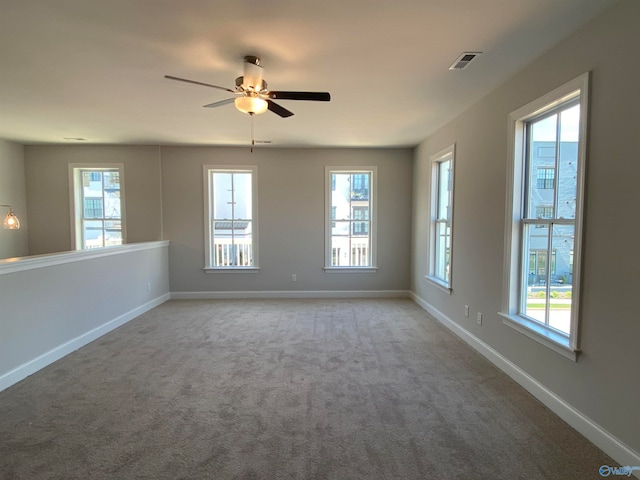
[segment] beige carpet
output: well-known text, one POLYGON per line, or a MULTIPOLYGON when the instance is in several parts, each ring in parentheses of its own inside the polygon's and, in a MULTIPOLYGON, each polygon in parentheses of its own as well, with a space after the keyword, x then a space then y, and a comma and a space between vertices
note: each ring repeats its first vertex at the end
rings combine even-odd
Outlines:
POLYGON ((614 462, 408 299, 370 300, 169 301, 10 388, 0 393, 0 479, 277 479, 403 480, 412 479, 598 479, 598 467, 614 462))

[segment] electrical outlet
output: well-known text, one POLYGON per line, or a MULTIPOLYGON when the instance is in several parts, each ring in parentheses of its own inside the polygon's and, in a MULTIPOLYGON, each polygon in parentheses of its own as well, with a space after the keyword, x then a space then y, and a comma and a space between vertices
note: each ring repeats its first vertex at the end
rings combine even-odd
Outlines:
POLYGON ((482 325, 482 313, 478 312, 477 315, 477 323, 478 325, 482 325))
POLYGON ((296 274, 292 274, 291 276, 291 280, 292 282, 296 282, 297 280, 297 276, 296 274))
POLYGON ((465 310, 465 317, 469 317, 469 306, 467 305, 464 306, 465 310))
POLYGON ((151 285, 149 281, 147 284, 147 292, 150 292, 151 290, 151 285))

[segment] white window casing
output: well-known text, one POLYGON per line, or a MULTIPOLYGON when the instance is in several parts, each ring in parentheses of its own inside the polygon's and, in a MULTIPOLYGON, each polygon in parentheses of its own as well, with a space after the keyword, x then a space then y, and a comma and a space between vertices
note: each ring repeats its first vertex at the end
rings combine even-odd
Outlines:
POLYGON ((126 214, 124 165, 116 163, 70 163, 68 167, 69 183, 71 250, 80 250, 126 243, 126 214), (101 178, 100 185, 90 190, 95 193, 96 197, 86 196, 90 186, 85 184, 85 177, 94 173, 101 178), (87 233, 90 229, 84 227, 90 222, 102 224, 101 235, 93 239, 87 238, 87 233), (117 188, 113 189, 106 188, 104 181, 105 175, 114 175, 117 179, 117 188), (110 207, 116 210, 119 216, 109 216, 104 209, 110 207), (119 231, 111 240, 107 238, 108 231, 114 232, 119 231), (90 218, 86 218, 85 214, 88 210, 96 210, 90 218), (120 224, 115 230, 108 228, 108 223, 120 224), (91 202, 95 202, 94 209, 91 208, 91 202), (98 215, 100 209, 104 210, 102 214, 98 215))
POLYGON ((325 263, 324 272, 329 273, 360 273, 375 272, 377 268, 376 260, 377 240, 377 167, 336 167, 326 166, 325 171, 325 263))
POLYGON ((450 294, 452 293, 453 256, 453 229, 454 207, 455 163, 455 143, 435 154, 430 157, 431 165, 429 236, 429 252, 426 278, 435 285, 450 294))
POLYGON ((204 191, 205 273, 245 272, 254 273, 259 270, 258 253, 258 167, 254 165, 246 166, 237 166, 203 165, 204 191), (220 183, 217 189, 214 184, 214 178, 220 183), (225 182, 229 183, 226 187, 222 186, 225 182))
MULTIPOLYGON (((584 189, 585 184, 589 73, 586 73, 511 113, 508 119, 508 151, 510 156, 507 165, 506 216, 502 306, 500 314, 503 318, 503 323, 568 358, 576 361, 579 350, 578 341, 581 272, 584 189), (528 177, 526 169, 532 154, 527 157, 527 124, 536 125, 546 112, 562 112, 561 108, 572 103, 579 105, 579 126, 577 132, 577 162, 575 174, 575 218, 566 218, 559 214, 558 191, 562 173, 545 171, 532 180, 528 177), (564 329, 555 328, 549 323, 551 269, 556 260, 553 245, 555 238, 554 228, 567 228, 573 227, 573 247, 568 255, 571 275, 570 317, 564 329), (536 228, 548 230, 548 245, 542 266, 544 275, 545 313, 544 322, 528 315, 527 293, 530 285, 528 281, 532 261, 537 269, 537 253, 532 257, 528 242, 536 228), (553 198, 546 203, 541 200, 537 215, 525 215, 527 209, 533 210, 530 191, 537 180, 537 189, 547 189, 554 184, 553 198), (555 205, 554 217, 546 220, 547 204, 555 205)), ((555 137, 556 163, 558 167, 562 139, 555 137)))

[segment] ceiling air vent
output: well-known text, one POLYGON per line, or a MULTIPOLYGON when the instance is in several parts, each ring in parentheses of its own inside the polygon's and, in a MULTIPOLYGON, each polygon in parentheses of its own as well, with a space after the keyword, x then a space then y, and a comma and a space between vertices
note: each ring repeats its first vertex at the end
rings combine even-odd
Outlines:
POLYGON ((478 55, 483 52, 475 51, 477 52, 463 52, 453 63, 449 68, 449 70, 461 70, 467 67, 470 62, 475 59, 478 55))

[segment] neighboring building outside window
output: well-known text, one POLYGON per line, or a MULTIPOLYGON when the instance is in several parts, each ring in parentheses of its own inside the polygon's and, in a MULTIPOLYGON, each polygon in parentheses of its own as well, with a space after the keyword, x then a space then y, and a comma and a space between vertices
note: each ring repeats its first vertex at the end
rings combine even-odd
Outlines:
POLYGON ((327 167, 326 171, 328 188, 326 193, 327 211, 326 226, 327 246, 325 270, 336 269, 344 269, 349 267, 362 270, 375 268, 375 184, 376 167, 357 168, 339 167, 327 167))
MULTIPOLYGON (((553 189, 555 180, 555 167, 537 167, 536 187, 539 189, 553 189)), ((537 150, 531 150, 535 152, 537 150)))
POLYGON ((206 215, 205 242, 206 249, 205 260, 205 270, 219 270, 230 269, 237 270, 258 268, 257 255, 257 167, 253 166, 231 167, 205 166, 206 215))
POLYGON ((507 215, 504 300, 502 314, 505 318, 505 323, 572 359, 576 359, 579 319, 579 253, 582 242, 583 192, 584 184, 588 73, 510 114, 510 124, 513 159, 508 186, 511 202, 507 215))
POLYGON ((124 215, 124 200, 123 175, 124 167, 120 164, 69 164, 69 170, 71 190, 72 229, 73 248, 78 250, 125 244, 124 215))
POLYGON ((431 157, 432 166, 431 173, 431 205, 429 257, 428 273, 427 278, 438 285, 447 288, 450 294, 452 286, 451 280, 453 225, 453 202, 455 145, 451 145, 431 157))

